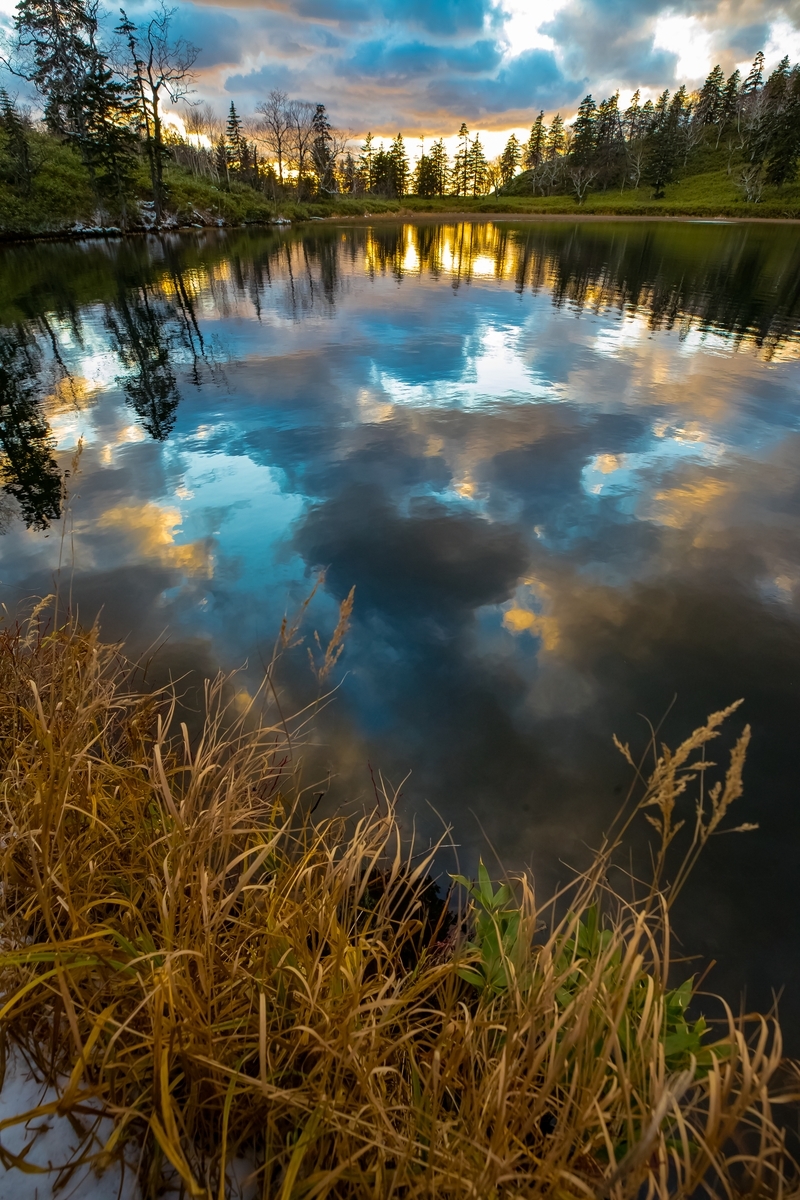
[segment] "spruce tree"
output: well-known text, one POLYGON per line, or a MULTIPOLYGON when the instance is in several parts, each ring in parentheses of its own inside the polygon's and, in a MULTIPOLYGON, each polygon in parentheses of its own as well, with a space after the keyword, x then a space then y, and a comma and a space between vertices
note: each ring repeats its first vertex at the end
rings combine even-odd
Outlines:
POLYGON ((533 170, 542 162, 546 151, 546 131, 544 123, 544 111, 540 110, 536 120, 532 125, 530 135, 525 147, 523 160, 526 168, 533 170))
POLYGON ((755 57, 751 69, 742 86, 741 91, 742 96, 746 98, 750 97, 759 92, 763 84, 763 74, 765 58, 763 51, 758 51, 755 57))
POLYGON ((317 103, 312 123, 312 137, 311 158, 319 191, 329 193, 334 191, 335 186, 333 140, 332 130, 325 106, 317 103))
POLYGON ((623 132, 626 140, 629 145, 639 137, 641 132, 642 114, 642 109, 640 103, 640 92, 637 88, 632 97, 630 103, 623 116, 622 122, 623 132))
POLYGON ((792 182, 797 178, 800 153, 800 68, 796 66, 787 76, 779 110, 774 114, 772 135, 767 166, 767 181, 778 186, 792 182))
POLYGON ((429 155, 435 190, 432 194, 443 196, 447 193, 449 169, 448 155, 442 137, 438 141, 434 142, 429 155))
POLYGON ((43 99, 45 122, 52 133, 81 139, 84 133, 82 99, 86 79, 91 75, 101 55, 96 46, 97 23, 95 6, 87 7, 83 0, 19 0, 14 16, 15 44, 19 73, 33 84, 43 99))
POLYGON ((27 125, 18 110, 16 104, 10 97, 4 88, 0 86, 0 129, 4 136, 3 148, 7 165, 4 171, 5 181, 18 189, 26 197, 30 192, 34 174, 34 170, 27 125))
POLYGON ((391 193, 400 198, 406 194, 408 184, 409 166, 402 135, 398 132, 388 152, 391 193))
POLYGON ((487 176, 487 161, 478 133, 469 145, 467 159, 467 184, 469 191, 464 193, 476 196, 485 192, 487 176))
POLYGON ((458 135, 458 144, 452 168, 452 185, 451 189, 454 195, 467 195, 469 187, 469 131, 465 122, 462 122, 458 135))
POLYGON ((361 147, 358 159, 358 170, 360 182, 364 192, 369 193, 373 190, 374 174, 374 158, 375 152, 373 135, 369 131, 361 147))
POLYGON ((695 118, 700 125, 714 124, 721 118, 723 110, 723 94, 725 82, 724 74, 721 65, 717 64, 708 75, 699 93, 695 114, 695 118))
POLYGON ((581 101, 576 118, 573 124, 573 137, 570 154, 571 159, 577 164, 584 166, 588 165, 593 157, 597 142, 597 107, 590 93, 581 101))
POLYGON ((508 185, 516 174, 522 155, 522 149, 515 134, 512 132, 500 157, 499 162, 500 179, 503 186, 508 185))
POLYGON ((38 389, 42 366, 40 354, 30 334, 21 325, 13 329, 7 329, 0 336, 0 487, 18 502, 23 520, 28 528, 43 529, 60 516, 62 481, 54 455, 55 443, 39 403, 38 389))
POLYGON ((435 166, 430 155, 426 154, 423 149, 414 171, 413 178, 413 188, 416 195, 423 197, 431 197, 438 194, 437 187, 438 181, 436 175, 435 166))
POLYGON ((563 154, 566 144, 566 136, 563 119, 557 112, 547 131, 546 147, 546 151, 548 159, 554 159, 563 154))
POLYGON ((226 127, 225 143, 227 152, 229 169, 238 172, 242 167, 242 150, 244 140, 242 130, 241 120, 233 102, 231 101, 226 127))

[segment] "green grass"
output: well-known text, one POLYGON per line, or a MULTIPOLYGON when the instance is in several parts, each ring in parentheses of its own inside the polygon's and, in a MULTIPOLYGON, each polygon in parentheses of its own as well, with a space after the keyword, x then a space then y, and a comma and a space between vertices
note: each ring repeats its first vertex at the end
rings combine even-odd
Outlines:
MULTIPOLYGON (((764 1017, 737 1018, 721 1003, 713 1026, 698 1011, 711 1004, 682 973, 671 982, 669 906, 708 838, 724 826, 739 794, 748 730, 741 735, 719 784, 700 792, 697 777, 710 774, 704 751, 736 707, 713 716, 673 753, 661 748, 650 779, 629 805, 588 871, 557 898, 537 897, 529 875, 495 885, 483 867, 474 881, 454 876, 448 909, 430 882, 438 850, 404 844, 390 795, 350 818, 315 815, 299 786, 297 726, 260 706, 272 692, 275 662, 262 692, 244 714, 227 701, 234 689, 224 678, 208 683, 204 726, 194 739, 179 721, 173 694, 139 694, 123 652, 71 623, 53 628, 41 607, 30 621, 0 634, 0 1020, 4 1042, 21 1045, 41 1075, 58 1086, 62 1114, 102 1105, 115 1129, 95 1161, 99 1169, 132 1142, 147 1200, 160 1195, 166 1173, 179 1176, 185 1195, 220 1200, 232 1194, 226 1167, 236 1155, 248 1158, 264 1200, 486 1200, 693 1195, 760 1197, 796 1194, 797 1170, 775 1121, 775 1107, 795 1093, 795 1070, 784 1067, 779 1093, 780 1030, 764 1017), (632 823, 647 817, 656 828, 653 883, 624 898, 610 891, 607 872, 632 823), (684 816, 692 829, 684 857, 667 866, 673 840, 684 816)), ((321 679, 336 665, 352 596, 318 671, 321 679)), ((48 1116, 46 1107, 16 1116, 18 1124, 48 1116)), ((282 644, 298 644, 297 624, 282 630, 282 644)), ((3 1150, 4 1165, 26 1167, 3 1150)))

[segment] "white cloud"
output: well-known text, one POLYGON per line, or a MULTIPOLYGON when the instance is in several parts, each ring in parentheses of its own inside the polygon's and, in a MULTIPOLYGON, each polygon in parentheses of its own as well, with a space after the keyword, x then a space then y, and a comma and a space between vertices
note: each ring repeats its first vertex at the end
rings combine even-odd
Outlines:
POLYGON ((517 55, 526 50, 538 48, 553 50, 558 49, 552 38, 541 32, 541 26, 550 21, 561 8, 565 7, 567 0, 504 0, 503 9, 507 16, 504 27, 504 33, 511 55, 517 55))
POLYGON ((668 11, 658 18, 655 28, 654 47, 678 54, 677 77, 689 80, 699 80, 707 75, 712 65, 711 34, 704 29, 696 17, 684 16, 668 11))

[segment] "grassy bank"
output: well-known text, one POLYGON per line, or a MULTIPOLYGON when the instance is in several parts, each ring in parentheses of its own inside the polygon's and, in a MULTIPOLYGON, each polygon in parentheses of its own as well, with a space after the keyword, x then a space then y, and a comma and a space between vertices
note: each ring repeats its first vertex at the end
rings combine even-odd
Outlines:
MULTIPOLYGON (((473 197, 404 197, 400 200, 369 196, 299 201, 291 199, 274 200, 244 183, 233 181, 226 187, 198 177, 176 164, 167 167, 167 227, 260 224, 280 218, 295 221, 395 213, 441 213, 547 215, 666 216, 800 219, 800 183, 765 189, 761 203, 747 203, 725 165, 723 152, 702 151, 692 172, 667 187, 665 197, 654 201, 649 188, 590 192, 580 207, 570 195, 533 196, 529 172, 519 175, 503 194, 473 197)), ((28 196, 7 185, 0 186, 0 236, 9 239, 52 236, 72 236, 101 228, 117 227, 121 219, 119 212, 97 212, 88 174, 74 150, 41 134, 32 134, 33 156, 38 164, 28 196)), ((149 200, 149 179, 142 163, 132 183, 131 228, 147 228, 149 217, 140 215, 138 204, 149 200)))
POLYGON ((431 879, 439 856, 404 845, 388 796, 360 816, 321 816, 300 790, 293 730, 264 718, 259 697, 244 714, 228 704, 224 679, 207 684, 205 726, 194 740, 176 718, 174 697, 137 693, 135 672, 117 649, 70 625, 53 632, 39 618, 0 637, 0 772, 3 776, 1 1009, 4 1043, 22 1046, 44 1078, 60 1081, 60 1111, 79 1115, 99 1102, 116 1123, 97 1166, 134 1143, 145 1196, 158 1196, 165 1174, 177 1173, 188 1196, 225 1198, 230 1162, 245 1159, 263 1197, 626 1197, 692 1194, 704 1183, 716 1195, 776 1196, 794 1184, 795 1168, 774 1122, 781 1052, 778 1026, 760 1017, 736 1019, 722 1003, 710 1027, 699 1013, 712 1007, 669 963, 669 907, 694 859, 739 794, 747 732, 736 745, 726 775, 692 817, 698 758, 730 712, 717 714, 672 754, 664 750, 649 782, 587 871, 556 902, 537 897, 527 876, 497 887, 483 870, 476 884, 456 877, 446 903, 431 879), (607 872, 629 824, 645 814, 657 827, 654 883, 626 901, 609 889, 607 872), (697 824, 685 860, 664 874, 681 809, 697 824))

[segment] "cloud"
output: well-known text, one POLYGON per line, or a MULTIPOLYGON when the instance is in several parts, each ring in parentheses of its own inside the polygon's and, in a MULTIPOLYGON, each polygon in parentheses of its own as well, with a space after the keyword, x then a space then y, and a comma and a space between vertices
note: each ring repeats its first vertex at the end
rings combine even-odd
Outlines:
POLYGON ((519 114, 521 111, 557 107, 568 102, 579 94, 583 81, 568 80, 559 66, 554 52, 542 49, 531 49, 505 62, 493 76, 473 82, 458 76, 429 85, 428 94, 437 107, 460 113, 464 118, 473 119, 486 114, 519 114))

